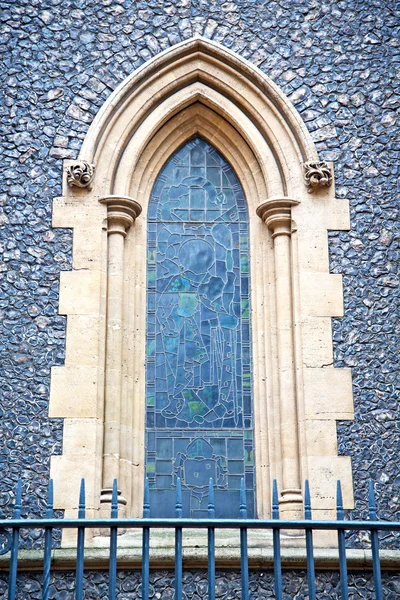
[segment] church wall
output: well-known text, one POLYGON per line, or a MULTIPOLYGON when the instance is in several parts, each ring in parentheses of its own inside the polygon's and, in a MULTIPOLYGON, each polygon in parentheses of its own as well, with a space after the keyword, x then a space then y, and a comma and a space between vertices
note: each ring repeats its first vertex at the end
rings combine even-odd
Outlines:
MULTIPOLYGON (((397 188, 398 136, 396 111, 399 107, 398 22, 390 4, 376 0, 327 2, 296 0, 264 3, 203 1, 153 2, 70 0, 20 0, 2 3, 0 43, 7 72, 3 79, 3 97, 0 108, 4 145, 1 151, 2 189, 0 196, 0 357, 2 430, 2 513, 10 514, 14 484, 21 475, 24 481, 24 511, 32 515, 43 513, 51 454, 62 454, 63 420, 48 418, 50 368, 64 363, 66 318, 58 314, 59 272, 71 269, 72 241, 71 230, 51 228, 52 199, 61 194, 63 160, 76 158, 89 126, 102 103, 123 79, 149 58, 176 43, 197 34, 215 40, 251 61, 276 82, 296 107, 314 139, 321 159, 335 162, 336 196, 350 200, 351 232, 329 233, 331 272, 344 275, 344 318, 333 319, 334 367, 352 367, 355 410, 355 421, 338 423, 339 452, 352 458, 356 507, 352 516, 366 516, 367 478, 374 478, 381 517, 393 518, 398 504, 400 478, 398 464, 399 411, 395 388, 399 362, 395 352, 396 303, 399 296, 395 197, 397 188)), ((368 543, 358 536, 353 543, 363 548, 368 543)))
MULTIPOLYGON (((233 600, 241 598, 240 587, 240 574, 230 571, 216 571, 216 597, 220 600, 233 600)), ((273 572, 258 570, 249 573, 249 589, 252 598, 262 599, 274 597, 273 572)), ((307 598, 307 577, 304 571, 286 571, 283 575, 283 592, 285 598, 294 598, 301 600, 307 598)), ((49 590, 49 598, 60 600, 73 600, 75 596, 74 586, 75 574, 69 572, 63 573, 55 572, 49 590)), ((124 600, 135 600, 141 598, 140 585, 142 576, 137 572, 119 571, 117 581, 118 597, 124 600)), ((151 574, 149 593, 152 598, 167 600, 174 600, 173 575, 167 571, 159 571, 151 574)), ((183 574, 183 590, 188 600, 198 600, 207 594, 207 574, 203 571, 197 570, 183 574)), ((361 571, 356 571, 349 574, 349 591, 353 596, 369 600, 374 598, 372 574, 361 571)), ((108 575, 103 571, 93 571, 86 574, 84 580, 85 593, 89 598, 108 599, 108 575)), ((35 600, 41 598, 42 575, 38 573, 24 573, 18 579, 18 592, 24 600, 35 600)), ((316 592, 327 599, 340 597, 340 586, 338 574, 330 572, 323 572, 316 575, 316 592)), ((400 578, 398 574, 382 572, 382 594, 388 600, 395 600, 400 594, 400 578)), ((0 592, 6 593, 6 579, 0 573, 0 592)))

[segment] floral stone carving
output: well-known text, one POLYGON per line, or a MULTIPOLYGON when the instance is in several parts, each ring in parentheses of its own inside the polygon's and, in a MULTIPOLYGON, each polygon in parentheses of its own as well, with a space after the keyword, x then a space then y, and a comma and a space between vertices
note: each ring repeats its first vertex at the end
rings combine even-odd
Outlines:
POLYGON ((332 183, 333 178, 332 173, 331 167, 324 161, 313 161, 309 162, 303 163, 304 175, 304 179, 305 183, 308 187, 309 192, 312 192, 315 188, 322 187, 329 187, 332 183))
POLYGON ((94 175, 95 165, 83 160, 72 164, 66 169, 67 175, 67 182, 70 187, 76 186, 82 188, 86 188, 90 189, 93 179, 94 175))

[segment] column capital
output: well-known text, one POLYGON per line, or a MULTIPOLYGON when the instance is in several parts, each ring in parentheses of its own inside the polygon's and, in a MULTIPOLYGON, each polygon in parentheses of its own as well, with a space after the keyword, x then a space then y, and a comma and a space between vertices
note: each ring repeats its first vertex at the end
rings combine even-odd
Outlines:
POLYGON ((272 232, 272 236, 273 238, 279 235, 286 235, 291 236, 292 230, 291 226, 292 222, 291 212, 292 206, 299 205, 300 201, 287 197, 281 198, 272 198, 267 200, 259 205, 256 211, 258 216, 263 220, 272 232))
POLYGON ((141 205, 132 198, 125 196, 112 195, 98 199, 100 203, 107 205, 108 236, 114 233, 119 233, 125 237, 127 232, 136 219, 140 214, 142 210, 141 205))

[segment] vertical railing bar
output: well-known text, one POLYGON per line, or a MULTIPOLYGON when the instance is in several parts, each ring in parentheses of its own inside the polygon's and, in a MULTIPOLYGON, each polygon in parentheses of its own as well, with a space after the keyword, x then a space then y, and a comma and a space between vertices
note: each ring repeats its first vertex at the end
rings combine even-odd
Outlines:
MULTIPOLYGON (((78 527, 77 538, 77 556, 76 571, 75 594, 76 600, 83 600, 83 585, 84 563, 84 554, 85 532, 85 527, 78 527)), ((78 519, 84 520, 86 516, 85 485, 85 481, 82 477, 80 487, 78 511, 78 519)))
MULTIPOLYGON (((307 576, 309 592, 309 600, 316 600, 315 571, 313 545, 312 527, 306 527, 306 548, 307 570, 307 576)), ((309 484, 308 479, 305 482, 305 490, 304 513, 305 520, 312 520, 311 503, 309 484)))
MULTIPOLYGON (((208 527, 208 600, 215 600, 215 527, 208 527)), ((208 506, 208 519, 215 519, 214 488, 213 480, 211 477, 209 481, 208 506)))
MULTIPOLYGON (((149 572, 150 564, 150 527, 143 527, 142 538, 142 600, 149 600, 149 578, 150 570, 149 572)), ((150 518, 150 502, 149 481, 147 476, 145 479, 144 491, 143 514, 143 518, 150 518)))
MULTIPOLYGON (((14 527, 12 533, 12 539, 10 563, 9 581, 8 600, 14 600, 16 596, 16 586, 18 563, 19 534, 19 527, 14 527)), ((21 478, 17 484, 13 516, 14 519, 20 519, 21 515, 22 486, 21 478)))
MULTIPOLYGON (((249 583, 248 560, 247 528, 248 527, 240 527, 240 539, 241 561, 241 590, 242 588, 241 596, 242 600, 248 600, 249 596, 249 583)), ((244 478, 241 478, 240 495, 240 519, 247 519, 247 511, 246 496, 244 478)))
MULTIPOLYGON (((182 561, 182 527, 176 527, 175 530, 175 600, 182 600, 182 580, 183 576, 182 561)), ((176 507, 175 514, 176 518, 182 518, 182 500, 181 481, 179 477, 177 477, 176 488, 176 507)))
MULTIPOLYGON (((348 600, 348 579, 346 555, 345 536, 345 531, 338 529, 338 541, 339 557, 340 579, 340 586, 341 596, 342 600, 348 600)), ((337 482, 337 520, 344 520, 344 513, 342 495, 341 484, 339 480, 337 482)))
MULTIPOLYGON (((52 527, 45 527, 44 532, 44 542, 45 540, 44 552, 43 585, 42 600, 48 600, 49 596, 50 580, 51 557, 52 545, 52 527)), ((54 514, 53 506, 54 502, 53 484, 53 480, 50 479, 48 488, 47 507, 46 505, 45 519, 52 519, 54 514)))
MULTIPOLYGON (((373 576, 376 600, 383 600, 380 562, 379 549, 379 539, 377 530, 371 530, 371 545, 373 569, 373 576)), ((369 481, 368 493, 369 513, 369 519, 373 521, 378 521, 373 483, 371 479, 369 481)))
MULTIPOLYGON (((273 528, 273 549, 274 571, 274 584, 275 600, 282 600, 282 596, 283 592, 282 587, 282 574, 281 559, 280 536, 280 529, 273 528)), ((277 482, 275 478, 273 481, 272 508, 272 518, 276 520, 280 520, 279 511, 279 506, 277 482)))
MULTIPOLYGON (((117 539, 118 527, 110 527, 110 555, 109 578, 109 600, 116 600, 116 589, 117 567, 117 539)), ((118 518, 118 494, 117 479, 114 478, 112 492, 111 513, 111 518, 118 518)))

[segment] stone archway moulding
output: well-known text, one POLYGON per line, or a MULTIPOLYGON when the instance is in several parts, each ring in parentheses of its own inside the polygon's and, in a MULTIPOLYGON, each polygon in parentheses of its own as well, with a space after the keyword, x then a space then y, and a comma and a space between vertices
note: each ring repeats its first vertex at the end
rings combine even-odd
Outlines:
POLYGON ((73 271, 61 273, 60 313, 68 316, 65 366, 52 368, 50 417, 64 417, 63 455, 52 457, 51 474, 56 481, 56 506, 66 510, 66 516, 74 514, 80 478, 85 475, 91 514, 107 505, 113 477, 119 477, 120 501, 129 515, 140 516, 144 468, 146 231, 147 208, 152 186, 163 164, 176 149, 196 134, 213 144, 232 165, 243 187, 249 208, 252 318, 253 327, 254 399, 258 517, 270 516, 270 481, 276 476, 281 491, 280 502, 285 515, 298 515, 302 500, 302 483, 307 476, 313 489, 314 513, 320 517, 332 515, 336 479, 342 479, 345 506, 353 507, 350 458, 337 456, 336 419, 353 419, 350 371, 332 367, 331 317, 343 315, 341 276, 329 274, 327 229, 349 229, 348 202, 335 199, 331 165, 319 163, 315 147, 298 114, 274 83, 250 63, 218 44, 202 38, 192 38, 158 55, 126 79, 107 100, 89 129, 77 161, 66 160, 63 196, 54 200, 53 226, 73 228, 73 271))

